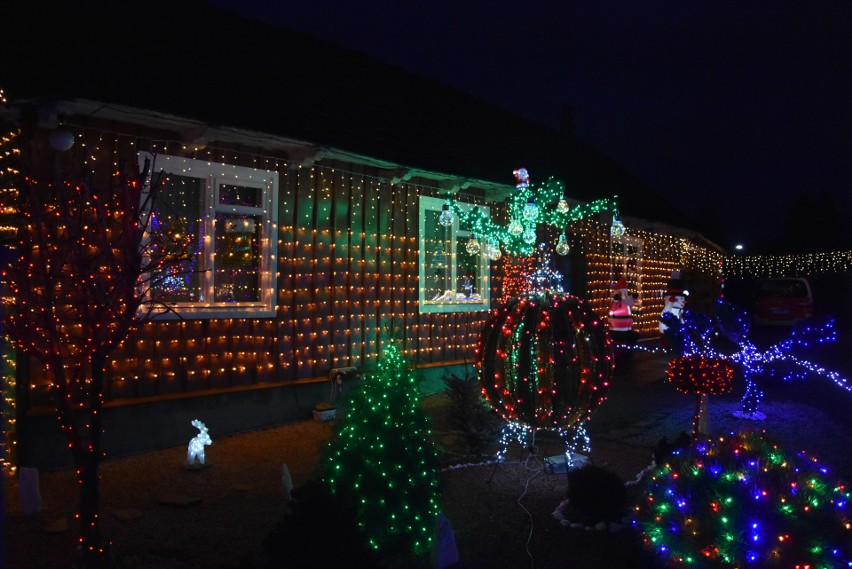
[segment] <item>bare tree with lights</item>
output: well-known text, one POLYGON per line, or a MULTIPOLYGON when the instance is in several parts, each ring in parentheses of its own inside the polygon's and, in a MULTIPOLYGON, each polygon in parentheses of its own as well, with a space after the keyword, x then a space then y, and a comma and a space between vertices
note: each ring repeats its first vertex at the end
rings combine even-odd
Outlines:
POLYGON ((160 276, 185 266, 189 244, 185 238, 167 236, 166 232, 148 233, 161 183, 149 183, 151 164, 125 169, 122 163, 108 181, 96 182, 91 171, 66 177, 30 161, 24 175, 17 201, 19 217, 17 259, 8 270, 8 281, 16 302, 4 322, 17 347, 43 363, 49 375, 52 400, 73 457, 80 489, 79 537, 82 565, 88 569, 108 565, 107 547, 101 539, 99 513, 99 467, 103 456, 101 441, 106 365, 110 354, 134 328, 160 276))

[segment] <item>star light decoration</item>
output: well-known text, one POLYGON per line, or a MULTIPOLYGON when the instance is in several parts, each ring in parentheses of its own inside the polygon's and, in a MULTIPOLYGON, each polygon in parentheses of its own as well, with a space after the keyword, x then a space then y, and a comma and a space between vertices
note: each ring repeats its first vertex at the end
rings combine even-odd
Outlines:
MULTIPOLYGON (((463 211, 450 196, 444 204, 438 222, 445 226, 451 225, 457 218, 462 226, 468 227, 475 241, 489 244, 480 250, 494 260, 499 257, 500 246, 510 255, 524 256, 533 254, 539 237, 537 229, 539 225, 549 225, 564 231, 571 222, 604 212, 611 212, 613 216, 612 236, 619 239, 626 231, 618 213, 617 196, 597 200, 572 207, 567 202, 564 183, 551 177, 543 184, 531 184, 529 174, 524 167, 513 171, 516 181, 516 189, 508 199, 509 221, 506 226, 499 225, 478 207, 463 211)), ((567 237, 563 232, 556 245, 557 254, 564 255, 569 252, 567 237)))
MULTIPOLYGON (((685 310, 681 321, 663 314, 664 321, 669 327, 666 333, 673 351, 679 355, 697 354, 710 358, 726 359, 740 367, 746 382, 746 388, 742 401, 741 411, 733 413, 738 417, 756 420, 764 419, 765 415, 757 410, 764 393, 760 386, 761 380, 766 377, 780 377, 785 381, 804 378, 810 373, 830 378, 838 387, 852 392, 849 381, 835 371, 830 371, 795 354, 794 350, 822 344, 835 342, 837 338, 834 320, 830 318, 814 318, 795 324, 789 337, 761 351, 749 338, 750 324, 747 312, 719 298, 715 304, 713 318, 685 310), (720 337, 725 339, 735 348, 729 354, 713 346, 713 340, 720 337)), ((626 349, 636 349, 632 346, 620 344, 616 347, 626 349)))

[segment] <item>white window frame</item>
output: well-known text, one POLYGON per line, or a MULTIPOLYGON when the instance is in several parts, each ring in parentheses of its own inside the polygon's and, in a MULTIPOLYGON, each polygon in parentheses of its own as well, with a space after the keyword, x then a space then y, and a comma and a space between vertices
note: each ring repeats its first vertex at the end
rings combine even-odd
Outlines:
MULTIPOLYGON (((440 212, 446 200, 427 196, 419 196, 419 267, 418 304, 420 313, 445 313, 486 311, 490 310, 490 263, 488 258, 480 252, 479 259, 479 289, 481 293, 481 300, 469 301, 433 301, 426 298, 427 292, 425 285, 427 281, 427 248, 425 243, 426 227, 426 215, 427 211, 440 212)), ((450 273, 450 282, 457 283, 457 252, 458 238, 468 236, 471 232, 459 230, 459 221, 456 215, 451 226, 450 250, 447 256, 447 262, 450 273)), ((468 211, 476 207, 488 214, 490 209, 486 206, 460 202, 454 202, 463 211, 468 211)))
POLYGON ((203 239, 201 255, 201 300, 197 302, 180 302, 168 303, 169 308, 144 306, 139 312, 161 319, 189 318, 194 319, 244 317, 275 317, 277 259, 277 204, 279 177, 278 172, 167 155, 155 155, 140 151, 138 158, 141 170, 146 159, 150 161, 152 173, 164 172, 204 180, 205 188, 200 208, 202 212, 203 239), (261 217, 259 273, 259 302, 214 302, 215 248, 215 218, 217 213, 257 215, 261 217), (261 188, 261 207, 219 204, 219 188, 223 184, 261 188))

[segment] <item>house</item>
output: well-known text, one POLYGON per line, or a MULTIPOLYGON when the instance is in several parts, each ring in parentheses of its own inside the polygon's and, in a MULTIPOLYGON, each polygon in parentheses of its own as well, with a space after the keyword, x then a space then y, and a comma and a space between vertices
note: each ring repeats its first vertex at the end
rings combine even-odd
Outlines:
MULTIPOLYGON (((584 297, 605 318, 615 278, 625 276, 638 295, 635 329, 645 337, 655 336, 665 285, 675 270, 701 290, 695 303, 711 301, 720 286, 721 250, 698 234, 677 226, 678 218, 654 192, 595 149, 570 135, 504 112, 474 98, 331 44, 233 16, 198 1, 173 4, 154 0, 128 18, 119 6, 50 6, 49 13, 37 2, 15 7, 4 20, 4 33, 36 28, 43 45, 34 53, 27 44, 14 44, 0 71, 10 110, 23 126, 23 152, 54 156, 59 164, 95 170, 97 176, 108 176, 118 164, 154 163, 154 172, 167 174, 167 198, 159 215, 164 228, 179 227, 197 243, 194 275, 161 281, 159 291, 175 311, 151 316, 112 354, 107 371, 104 447, 109 456, 184 443, 192 434, 191 419, 202 418, 214 437, 309 416, 314 405, 333 397, 332 370, 369 367, 376 360, 383 324, 393 321, 402 332, 407 357, 438 380, 447 367, 470 364, 479 332, 501 293, 505 262, 465 254, 459 247, 469 237, 463 228, 440 229, 436 221, 446 197, 505 219, 505 199, 514 189, 511 169, 526 166, 534 177, 555 176, 565 180, 574 203, 618 195, 627 235, 611 240, 609 219, 586 219, 569 228, 574 253, 558 261, 574 293, 584 297), (56 151, 56 139, 65 136, 71 148, 56 151)), ((19 453, 29 462, 46 467, 67 463, 63 441, 49 408, 47 377, 38 361, 16 358, 19 453)))

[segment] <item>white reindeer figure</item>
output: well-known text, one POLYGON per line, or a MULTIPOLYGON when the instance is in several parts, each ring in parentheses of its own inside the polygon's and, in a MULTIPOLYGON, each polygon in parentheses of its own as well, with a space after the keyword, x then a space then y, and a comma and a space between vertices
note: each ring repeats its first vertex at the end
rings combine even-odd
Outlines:
POLYGON ((208 433, 208 429, 204 423, 197 419, 190 423, 200 431, 189 443, 187 457, 187 466, 193 466, 197 458, 199 465, 205 465, 205 446, 212 444, 212 440, 208 433))

